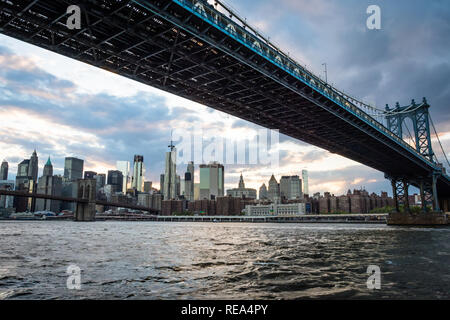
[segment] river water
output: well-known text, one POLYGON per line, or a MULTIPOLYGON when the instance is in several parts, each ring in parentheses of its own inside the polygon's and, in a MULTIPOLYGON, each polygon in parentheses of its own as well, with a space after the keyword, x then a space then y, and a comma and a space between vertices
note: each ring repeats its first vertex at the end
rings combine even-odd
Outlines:
POLYGON ((413 228, 360 224, 288 224, 137 222, 101 222, 87 223, 39 221, 1 221, 0 229, 0 299, 302 299, 306 298, 337 299, 450 299, 450 228, 413 228), (69 276, 66 272, 69 265, 77 265, 81 270, 81 290, 69 290, 66 283, 69 276), (378 265, 381 271, 381 289, 367 289, 368 265, 378 265))

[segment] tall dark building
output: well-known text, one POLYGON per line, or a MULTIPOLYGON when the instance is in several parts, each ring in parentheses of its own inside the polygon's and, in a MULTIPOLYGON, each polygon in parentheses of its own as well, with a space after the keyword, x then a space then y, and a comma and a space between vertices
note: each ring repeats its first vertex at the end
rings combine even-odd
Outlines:
POLYGON ((114 192, 122 192, 123 182, 123 175, 121 171, 117 170, 110 170, 109 172, 108 170, 107 184, 114 186, 114 192))
POLYGON ((29 179, 33 180, 35 184, 37 182, 38 174, 38 157, 36 151, 35 149, 30 159, 28 170, 28 176, 31 178, 29 179))
MULTIPOLYGON (((72 157, 65 157, 64 171, 62 192, 62 196, 69 197, 78 197, 77 190, 77 180, 82 179, 83 175, 84 160, 79 159, 72 157)), ((76 208, 76 203, 62 202, 62 209, 69 210, 74 212, 76 208)))
POLYGON ((144 190, 142 190, 146 193, 148 193, 152 191, 152 182, 150 181, 145 181, 144 184, 144 190))
POLYGON ((97 182, 96 189, 99 190, 99 189, 104 187, 106 183, 106 175, 104 174, 97 174, 95 177, 95 178, 97 182))
POLYGON ((77 181, 78 179, 82 179, 83 175, 84 160, 72 157, 66 157, 65 159, 64 174, 64 180, 67 181, 77 181))
POLYGON ((8 180, 8 162, 5 160, 3 160, 3 161, 0 168, 0 180, 8 180))
POLYGON ((185 185, 185 198, 189 201, 193 201, 194 199, 194 163, 191 161, 188 163, 187 170, 185 173, 185 177, 184 181, 185 185))
MULTIPOLYGON (((28 175, 30 163, 30 159, 26 159, 19 163, 17 172, 16 176, 15 189, 17 191, 30 192, 30 178, 28 175)), ((14 207, 16 208, 16 212, 25 212, 28 208, 28 199, 21 197, 14 197, 14 207)))
POLYGON ((28 173, 29 169, 30 161, 29 159, 24 159, 23 161, 19 163, 16 177, 28 177, 28 173))
POLYGON ((95 177, 97 174, 96 172, 90 171, 85 171, 84 174, 84 179, 95 179, 95 177))
MULTIPOLYGON (((49 157, 44 167, 43 176, 39 178, 39 181, 37 187, 37 193, 42 194, 57 196, 61 196, 62 192, 62 178, 59 176, 53 176, 53 167, 51 161, 49 157)), ((36 211, 44 211, 42 210, 51 211, 57 213, 61 210, 61 202, 57 200, 41 199, 36 199, 36 211)))

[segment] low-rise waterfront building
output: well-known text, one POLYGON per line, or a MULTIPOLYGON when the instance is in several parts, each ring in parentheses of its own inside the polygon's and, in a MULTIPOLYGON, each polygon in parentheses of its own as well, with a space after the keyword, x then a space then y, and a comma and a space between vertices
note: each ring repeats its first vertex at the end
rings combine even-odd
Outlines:
POLYGON ((295 203, 282 204, 274 203, 264 205, 260 204, 256 205, 247 205, 245 209, 245 214, 249 216, 283 216, 287 215, 289 216, 302 215, 306 214, 306 206, 304 202, 299 202, 295 203))

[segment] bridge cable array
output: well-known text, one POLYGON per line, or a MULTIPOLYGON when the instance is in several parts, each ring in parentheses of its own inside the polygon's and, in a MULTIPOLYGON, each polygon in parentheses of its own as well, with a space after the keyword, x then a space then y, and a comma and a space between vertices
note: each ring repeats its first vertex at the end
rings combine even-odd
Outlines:
POLYGON ((441 150, 443 153, 447 163, 450 169, 450 163, 448 159, 447 155, 439 138, 439 136, 436 129, 433 121, 431 117, 432 116, 429 116, 430 122, 433 128, 433 130, 437 138, 437 140, 440 146, 441 150))

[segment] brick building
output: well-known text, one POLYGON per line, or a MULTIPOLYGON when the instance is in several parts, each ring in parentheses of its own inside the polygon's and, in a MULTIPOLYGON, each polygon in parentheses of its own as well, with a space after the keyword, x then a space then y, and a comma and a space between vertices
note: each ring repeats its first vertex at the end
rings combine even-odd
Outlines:
POLYGON ((335 196, 327 192, 323 196, 307 199, 311 203, 312 213, 316 214, 337 213, 341 212, 348 213, 369 213, 372 209, 381 208, 394 205, 394 200, 388 196, 387 192, 381 192, 380 196, 373 193, 371 195, 365 190, 349 190, 347 195, 335 196))

